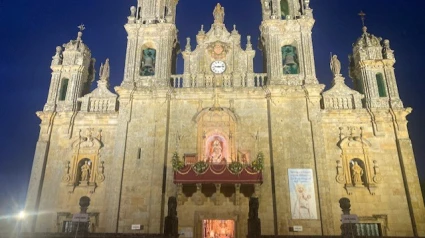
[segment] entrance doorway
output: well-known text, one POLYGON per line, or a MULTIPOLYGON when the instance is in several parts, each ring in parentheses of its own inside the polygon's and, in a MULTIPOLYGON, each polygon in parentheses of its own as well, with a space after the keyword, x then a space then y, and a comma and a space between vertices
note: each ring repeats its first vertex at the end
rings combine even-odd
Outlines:
POLYGON ((233 220, 203 220, 203 238, 234 238, 235 236, 235 221, 233 220))

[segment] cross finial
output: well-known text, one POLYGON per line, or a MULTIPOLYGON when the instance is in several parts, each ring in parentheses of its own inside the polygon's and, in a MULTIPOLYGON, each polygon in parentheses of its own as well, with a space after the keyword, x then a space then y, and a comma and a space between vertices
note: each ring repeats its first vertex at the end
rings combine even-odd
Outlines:
POLYGON ((358 14, 361 18, 363 27, 365 26, 365 18, 366 14, 362 11, 358 14))
POLYGON ((80 31, 81 32, 82 32, 86 29, 84 24, 80 24, 78 27, 80 31))

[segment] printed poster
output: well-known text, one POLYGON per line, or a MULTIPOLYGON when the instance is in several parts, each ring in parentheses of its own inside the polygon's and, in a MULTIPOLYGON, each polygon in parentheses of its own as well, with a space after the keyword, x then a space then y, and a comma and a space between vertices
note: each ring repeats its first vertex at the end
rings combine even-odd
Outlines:
POLYGON ((313 173, 312 169, 288 169, 288 175, 290 194, 291 209, 292 219, 317 219, 317 213, 315 195, 314 182, 313 177, 313 173))

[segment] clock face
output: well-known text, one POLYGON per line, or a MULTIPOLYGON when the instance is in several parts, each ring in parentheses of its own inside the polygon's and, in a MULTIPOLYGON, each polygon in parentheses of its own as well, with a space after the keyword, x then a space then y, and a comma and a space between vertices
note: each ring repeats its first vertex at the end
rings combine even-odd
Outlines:
POLYGON ((211 65, 211 71, 216 74, 223 74, 221 73, 225 72, 226 68, 226 64, 222 61, 214 61, 211 65))

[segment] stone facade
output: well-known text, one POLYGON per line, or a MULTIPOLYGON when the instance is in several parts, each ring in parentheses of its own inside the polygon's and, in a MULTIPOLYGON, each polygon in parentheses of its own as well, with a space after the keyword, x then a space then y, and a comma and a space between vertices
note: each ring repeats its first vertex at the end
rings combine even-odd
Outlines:
POLYGON ((78 201, 83 195, 91 198, 89 212, 92 232, 131 233, 131 224, 142 224, 142 233, 162 233, 168 197, 177 196, 179 226, 192 228, 195 237, 202 237, 202 220, 235 220, 235 237, 246 237, 249 197, 259 197, 259 215, 263 235, 290 235, 292 226, 303 226, 302 235, 340 235, 341 212, 338 201, 342 197, 350 197, 353 212, 358 215, 361 223, 376 223, 380 225, 382 234, 390 236, 425 236, 425 211, 406 119, 412 109, 404 107, 399 97, 393 65, 396 60, 387 40, 383 41, 367 32, 367 28, 354 46, 349 75, 355 82, 354 90, 345 85, 336 56, 331 64, 334 75, 333 87, 326 92, 316 77, 311 32, 315 21, 308 0, 262 0, 261 46, 267 66, 266 73, 253 73, 253 59, 256 53, 248 36, 244 47, 236 26, 229 32, 224 23, 224 8, 218 5, 214 11, 214 22, 208 31, 201 29, 196 37, 197 47, 192 50, 189 38, 183 53, 185 63, 183 75, 175 75, 175 61, 179 48, 175 21, 177 0, 138 0, 138 7, 131 7, 127 25, 128 41, 125 70, 122 85, 115 87, 116 95, 109 90, 109 61, 102 65, 97 89, 89 94, 88 89, 94 78, 94 60, 89 49, 82 41, 82 26, 77 38, 58 48, 52 62, 52 78, 47 102, 43 111, 37 113, 41 120, 40 136, 37 143, 27 200, 27 211, 39 212, 26 223, 27 230, 41 232, 61 232, 63 223, 79 210, 78 201), (195 184, 174 184, 173 153, 201 161, 215 159, 208 154, 209 138, 221 139, 220 152, 228 165, 243 155, 251 163, 261 151, 265 157, 261 186, 250 184, 210 184, 199 181, 195 184), (300 192, 298 198, 316 202, 308 210, 315 218, 295 219, 288 169, 305 169, 313 172, 311 193, 307 196, 300 192))

